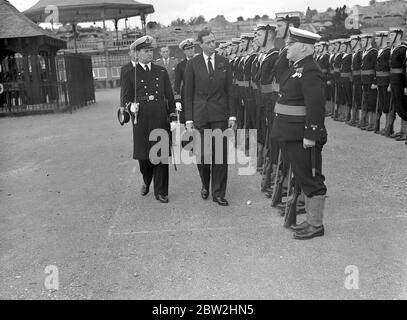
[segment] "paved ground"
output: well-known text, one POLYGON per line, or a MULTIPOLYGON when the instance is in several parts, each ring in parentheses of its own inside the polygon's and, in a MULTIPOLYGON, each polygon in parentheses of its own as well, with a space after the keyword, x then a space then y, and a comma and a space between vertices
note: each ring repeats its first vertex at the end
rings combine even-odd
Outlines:
POLYGON ((325 220, 326 236, 304 242, 293 240, 291 232, 283 229, 281 218, 259 190, 260 176, 237 176, 237 167, 231 167, 227 198, 231 205, 223 208, 201 199, 199 181, 196 168, 182 165, 178 172, 170 171, 170 201, 168 205, 159 204, 150 193, 145 199, 138 194, 141 182, 137 163, 131 159, 131 126, 119 127, 115 115, 119 90, 107 90, 97 92, 98 103, 73 113, 0 119, 0 299, 224 299, 279 299, 283 298, 316 299, 407 299, 407 148, 404 144, 334 122, 328 119, 329 141, 324 151, 324 169, 329 190, 325 220), (45 271, 47 265, 56 265, 59 271, 59 290, 51 292, 44 287, 45 271), (345 289, 345 268, 350 265, 357 266, 359 273, 359 290, 345 289))

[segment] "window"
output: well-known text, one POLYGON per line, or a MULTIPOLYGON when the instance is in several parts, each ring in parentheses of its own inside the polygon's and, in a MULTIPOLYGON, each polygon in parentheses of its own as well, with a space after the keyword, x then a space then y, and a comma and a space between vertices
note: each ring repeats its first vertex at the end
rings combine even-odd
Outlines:
POLYGON ((92 64, 94 68, 103 67, 106 65, 106 57, 103 55, 95 55, 97 56, 92 56, 92 64))
POLYGON ((94 79, 106 79, 107 77, 107 69, 105 68, 93 68, 93 75, 94 79))
POLYGON ((118 55, 113 55, 109 56, 109 58, 110 66, 119 67, 120 67, 126 64, 130 61, 130 58, 128 54, 123 55, 116 54, 118 55))
POLYGON ((119 78, 120 76, 121 67, 112 67, 111 69, 113 79, 114 78, 119 78))

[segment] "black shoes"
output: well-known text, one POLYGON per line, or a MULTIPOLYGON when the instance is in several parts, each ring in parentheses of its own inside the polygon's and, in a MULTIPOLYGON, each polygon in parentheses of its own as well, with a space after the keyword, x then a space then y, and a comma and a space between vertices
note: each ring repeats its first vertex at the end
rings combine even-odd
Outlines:
POLYGON ((221 197, 214 197, 213 200, 215 202, 222 206, 227 206, 229 205, 226 199, 225 199, 221 197))
POLYGON ((316 237, 324 236, 324 226, 322 225, 319 227, 315 227, 311 225, 309 225, 304 228, 299 230, 295 233, 294 234, 294 239, 299 240, 307 240, 316 237))
POLYGON ((209 190, 207 188, 203 187, 202 187, 201 191, 201 195, 202 199, 207 200, 209 196, 209 190))
POLYGON ((156 199, 162 203, 168 203, 169 201, 167 196, 161 195, 156 195, 156 199))
POLYGON ((291 230, 296 232, 304 229, 309 226, 308 222, 306 221, 305 221, 300 224, 292 225, 290 228, 291 230))
POLYGON ((146 196, 149 192, 150 185, 146 185, 144 182, 141 189, 141 194, 142 196, 146 196))

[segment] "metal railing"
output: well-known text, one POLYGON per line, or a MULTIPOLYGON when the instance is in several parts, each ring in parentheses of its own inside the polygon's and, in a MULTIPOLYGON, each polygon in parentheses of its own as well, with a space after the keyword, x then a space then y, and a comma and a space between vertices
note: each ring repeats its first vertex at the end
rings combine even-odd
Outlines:
POLYGON ((63 53, 56 56, 56 61, 58 80, 54 81, 42 80, 38 83, 27 81, 18 80, 3 83, 3 92, 0 96, 0 116, 66 111, 70 111, 95 102, 95 91, 92 72, 92 66, 91 57, 80 54, 63 53))

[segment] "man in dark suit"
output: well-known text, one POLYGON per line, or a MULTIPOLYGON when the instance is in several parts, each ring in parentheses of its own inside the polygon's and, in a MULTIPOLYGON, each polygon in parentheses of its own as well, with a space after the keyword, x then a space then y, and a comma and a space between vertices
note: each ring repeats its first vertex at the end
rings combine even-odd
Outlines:
MULTIPOLYGON (((216 44, 214 34, 208 29, 204 29, 198 33, 198 41, 204 53, 195 57, 188 62, 185 74, 185 108, 186 130, 191 133, 194 128, 199 132, 202 140, 201 144, 203 147, 204 130, 212 130, 219 129, 223 132, 228 128, 235 128, 236 116, 235 107, 233 103, 232 73, 229 60, 215 53, 216 44)), ((209 195, 209 186, 212 172, 212 181, 211 188, 213 200, 223 207, 229 205, 225 197, 227 181, 227 145, 223 144, 223 159, 222 163, 216 163, 215 159, 219 158, 215 153, 215 147, 210 150, 212 157, 212 164, 205 163, 204 158, 198 159, 198 169, 202 183, 201 195, 203 199, 207 199, 209 195)))
POLYGON ((320 35, 303 30, 290 27, 290 37, 287 42, 287 58, 294 63, 280 79, 280 94, 274 110, 275 118, 273 122, 271 136, 280 142, 283 154, 292 168, 296 182, 298 183, 305 195, 307 220, 300 224, 291 226, 295 232, 294 239, 308 239, 324 235, 323 214, 327 189, 324 183, 325 178, 322 174, 322 149, 327 140, 327 132, 324 124, 325 116, 325 97, 322 71, 313 58, 315 42, 320 39, 320 35))
POLYGON ((194 39, 186 39, 180 43, 179 47, 184 53, 186 57, 175 67, 175 77, 174 90, 176 102, 176 107, 180 114, 180 122, 185 124, 185 116, 184 112, 182 108, 184 104, 184 94, 185 82, 184 76, 186 68, 187 62, 193 58, 195 54, 195 43, 194 39))
POLYGON ((163 203, 168 203, 168 194, 169 172, 168 163, 169 151, 162 150, 161 154, 155 156, 150 154, 150 150, 156 141, 150 141, 149 137, 151 132, 156 129, 162 129, 168 131, 170 126, 168 119, 175 120, 175 102, 168 74, 165 68, 152 64, 154 40, 151 36, 144 36, 135 41, 130 48, 131 53, 136 58, 132 59, 131 66, 127 65, 123 67, 121 74, 121 112, 127 105, 130 111, 133 128, 133 142, 134 144, 133 159, 139 160, 140 170, 143 176, 143 183, 141 193, 144 197, 148 194, 151 182, 154 180, 154 192, 156 199, 163 203), (135 81, 137 81, 136 95, 135 99, 135 81))

